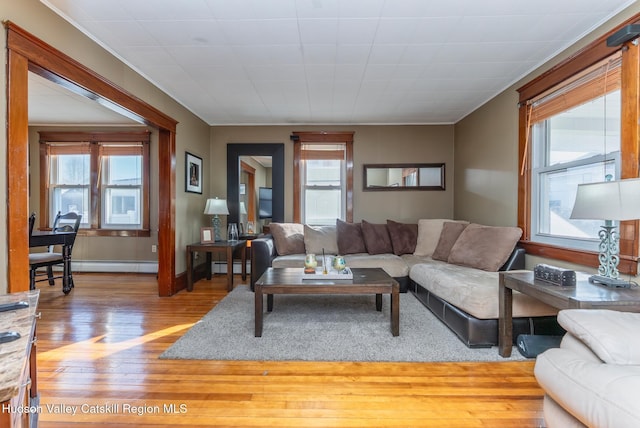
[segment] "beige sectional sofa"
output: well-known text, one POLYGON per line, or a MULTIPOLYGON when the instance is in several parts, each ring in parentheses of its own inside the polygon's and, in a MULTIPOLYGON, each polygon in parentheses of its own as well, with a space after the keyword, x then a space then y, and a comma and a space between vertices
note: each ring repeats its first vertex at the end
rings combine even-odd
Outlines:
MULTIPOLYGON (((402 292, 410 291, 454 332, 468 347, 484 347, 496 345, 498 338, 498 271, 524 268, 524 250, 515 247, 521 235, 520 229, 512 227, 494 227, 445 219, 422 219, 416 224, 404 224, 389 220, 384 224, 337 222, 335 226, 312 227, 293 223, 270 224, 271 235, 252 241, 252 286, 267 267, 302 267, 306 253, 343 255, 349 267, 380 267, 400 283, 402 292)), ((514 339, 519 334, 556 333, 558 329, 555 319, 556 310, 516 291, 514 295, 514 339)))

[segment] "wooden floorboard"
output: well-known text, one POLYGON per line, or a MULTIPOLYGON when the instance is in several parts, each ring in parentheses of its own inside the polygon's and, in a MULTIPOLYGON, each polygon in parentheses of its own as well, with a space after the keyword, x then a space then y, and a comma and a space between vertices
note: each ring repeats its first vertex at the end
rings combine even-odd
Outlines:
POLYGON ((74 274, 76 288, 65 297, 59 284, 53 287, 40 282, 42 319, 38 323, 38 367, 41 402, 40 427, 138 427, 149 428, 170 426, 205 427, 542 427, 542 393, 533 376, 533 362, 465 363, 365 363, 159 360, 158 356, 227 295, 225 277, 197 281, 193 292, 183 291, 172 297, 158 298, 155 275, 137 274, 74 274))

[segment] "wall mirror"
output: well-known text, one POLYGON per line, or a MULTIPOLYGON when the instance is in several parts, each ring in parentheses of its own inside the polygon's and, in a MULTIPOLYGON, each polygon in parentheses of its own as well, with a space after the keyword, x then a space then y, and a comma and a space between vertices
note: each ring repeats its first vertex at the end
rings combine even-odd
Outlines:
POLYGON ((407 163, 405 164, 367 164, 363 165, 363 191, 417 190, 445 190, 445 163, 421 163, 419 164, 407 163))
POLYGON ((227 145, 227 201, 229 212, 227 219, 228 223, 242 223, 245 232, 249 221, 253 222, 255 234, 261 232, 262 226, 272 222, 284 222, 284 144, 279 143, 251 144, 232 143, 227 145))

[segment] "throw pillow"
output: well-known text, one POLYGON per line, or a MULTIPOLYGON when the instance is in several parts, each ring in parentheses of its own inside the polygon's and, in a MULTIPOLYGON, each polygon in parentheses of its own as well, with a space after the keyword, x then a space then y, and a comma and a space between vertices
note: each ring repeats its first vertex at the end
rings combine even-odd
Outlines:
POLYGON ((304 235, 304 228, 302 224, 296 223, 269 223, 270 231, 273 237, 276 249, 278 255, 303 254, 305 253, 304 235))
POLYGON ((416 247, 418 232, 418 224, 408 224, 396 222, 391 220, 387 220, 387 226, 392 245, 393 253, 397 255, 412 254, 416 247))
POLYGON ((467 227, 467 223, 455 222, 445 222, 437 245, 432 255, 432 259, 447 262, 452 248, 462 232, 467 227))
POLYGON ((445 222, 458 222, 468 224, 468 222, 448 219, 420 219, 418 222, 418 236, 414 255, 421 256, 432 256, 433 253, 437 245, 445 222))
POLYGON ((387 226, 386 224, 374 224, 363 220, 362 223, 362 227, 363 237, 368 254, 380 254, 393 253, 393 249, 387 226))
POLYGON ((495 227, 476 224, 469 224, 462 232, 453 246, 449 255, 448 262, 454 264, 471 267, 487 271, 498 271, 507 260, 515 247, 522 234, 521 228, 515 227, 495 227))
POLYGON ((314 227, 304 224, 304 242, 306 253, 315 254, 322 254, 324 249, 325 254, 337 255, 338 253, 336 226, 318 226, 314 227))
POLYGON ((367 252, 363 236, 362 228, 360 223, 347 223, 337 218, 336 224, 337 236, 337 242, 339 254, 343 255, 348 254, 363 253, 367 252))

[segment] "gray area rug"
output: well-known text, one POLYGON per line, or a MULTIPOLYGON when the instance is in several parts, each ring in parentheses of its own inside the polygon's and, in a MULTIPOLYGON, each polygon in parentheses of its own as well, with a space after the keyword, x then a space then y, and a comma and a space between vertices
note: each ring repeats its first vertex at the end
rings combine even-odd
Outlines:
POLYGON ((430 362, 499 361, 525 360, 514 347, 510 359, 499 357, 497 347, 482 349, 469 349, 440 321, 410 293, 400 295, 400 336, 393 337, 390 328, 389 295, 384 295, 382 312, 375 311, 375 296, 363 295, 346 296, 334 295, 274 295, 274 310, 270 313, 265 312, 263 322, 263 334, 261 338, 254 337, 254 295, 246 285, 237 287, 174 344, 159 357, 163 359, 312 361, 430 362))

